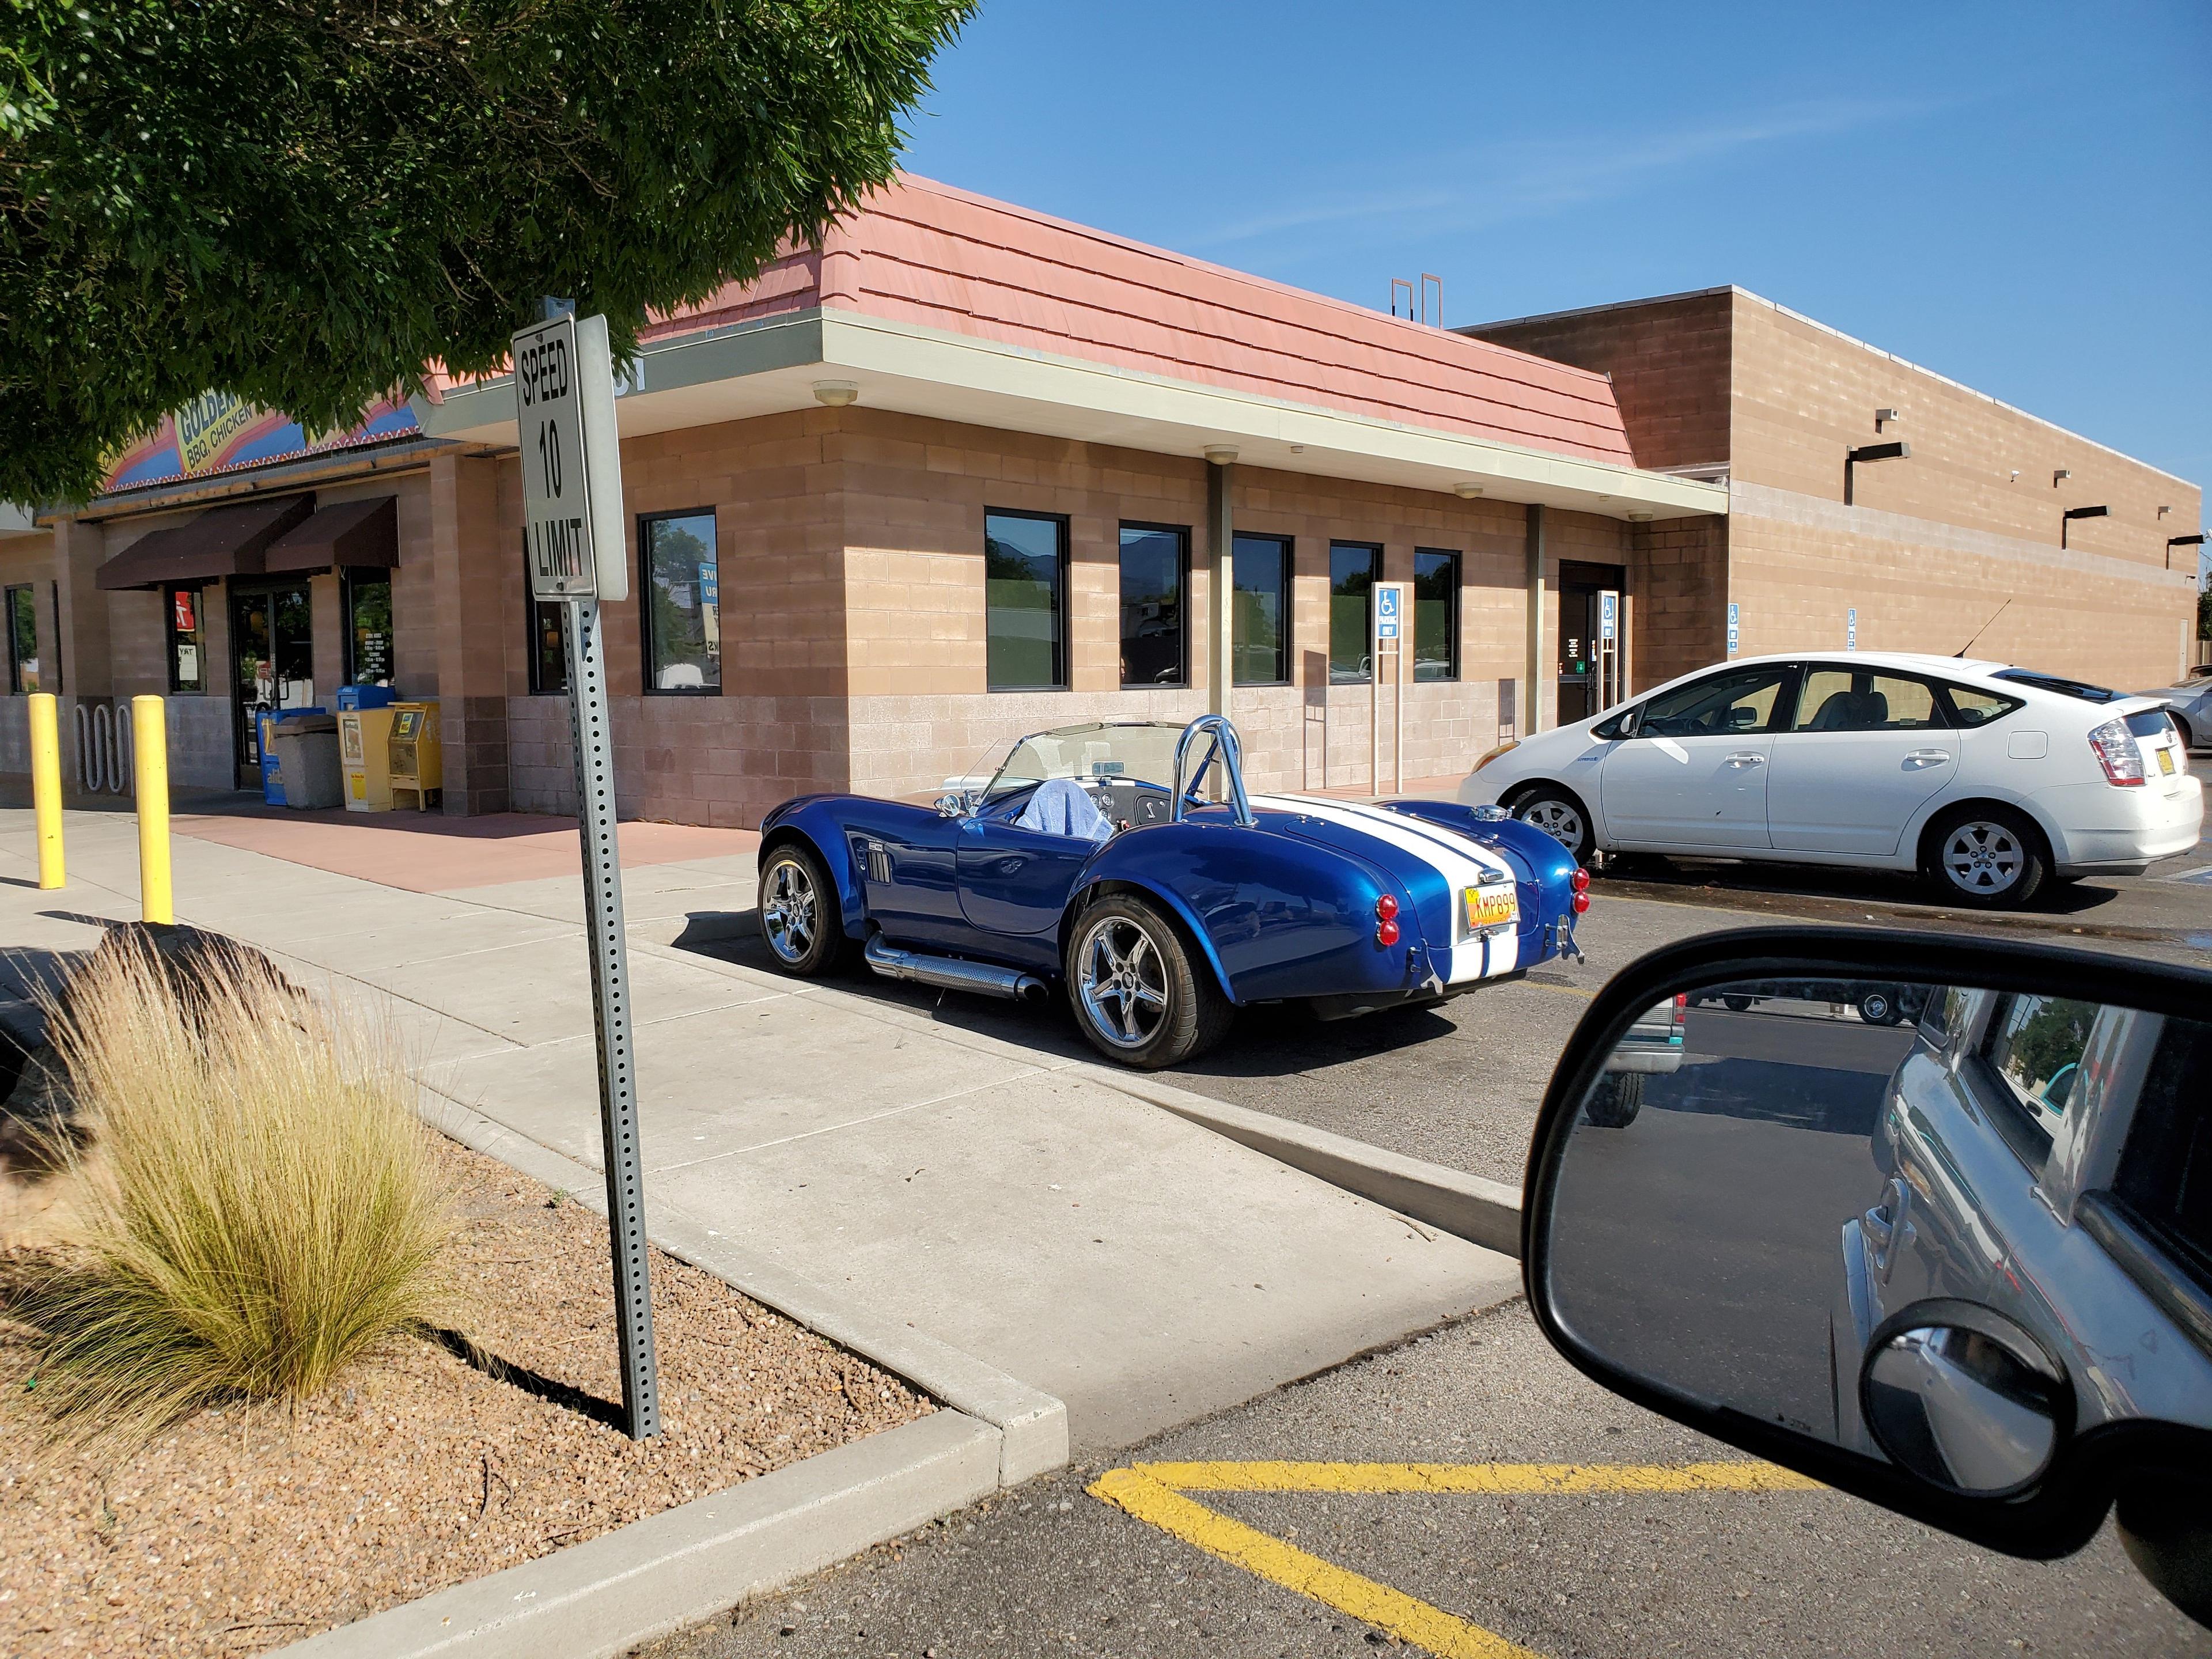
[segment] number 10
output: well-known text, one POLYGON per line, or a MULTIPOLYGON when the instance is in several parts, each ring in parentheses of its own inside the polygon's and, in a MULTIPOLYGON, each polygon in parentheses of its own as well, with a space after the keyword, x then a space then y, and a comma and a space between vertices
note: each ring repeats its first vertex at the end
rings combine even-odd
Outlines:
POLYGON ((541 423, 538 445, 544 489, 546 495, 556 497, 562 494, 562 460, 559 428, 550 421, 541 423))

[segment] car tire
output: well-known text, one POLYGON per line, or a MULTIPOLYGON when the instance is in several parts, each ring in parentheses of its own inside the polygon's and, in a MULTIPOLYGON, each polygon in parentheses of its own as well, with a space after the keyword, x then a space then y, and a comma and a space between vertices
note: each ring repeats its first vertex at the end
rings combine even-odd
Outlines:
POLYGON ((1720 1000, 1730 1012, 1742 1012, 1749 1011, 1754 1000, 1747 995, 1729 994, 1723 995, 1720 1000))
POLYGON ((1893 1026, 1899 1024, 1902 1016, 1896 994, 1889 987, 1866 988, 1858 997, 1856 1006, 1861 1019, 1867 1024, 1878 1026, 1893 1026))
POLYGON ((774 848, 760 868, 759 912, 763 938, 775 966, 781 972, 800 978, 818 978, 836 971, 850 961, 854 943, 845 936, 837 890, 819 856, 805 843, 792 840, 774 848))
POLYGON ((1980 909, 2016 908, 2029 902, 2048 878, 2050 864, 2040 833, 2026 817, 2011 808, 1993 805, 1970 805, 1953 810, 1935 821, 1923 838, 1922 855, 1923 878, 1945 902, 1980 909))
POLYGON ((1226 1033, 1235 1010, 1215 982, 1209 965, 1196 959, 1179 928, 1155 905, 1133 895, 1117 892, 1085 906, 1070 931, 1063 964, 1071 1007, 1086 1038, 1107 1057, 1122 1065, 1149 1071, 1175 1065, 1212 1048, 1226 1033))
POLYGON ((1567 848, 1578 864, 1587 866, 1596 851, 1594 833, 1587 807, 1571 793, 1556 785, 1537 784, 1514 793, 1506 803, 1508 811, 1515 818, 1545 831, 1567 848))
POLYGON ((1626 1127, 1637 1119, 1643 1101, 1645 1076, 1641 1073, 1603 1073, 1585 1103, 1584 1115, 1588 1123, 1599 1127, 1626 1127))

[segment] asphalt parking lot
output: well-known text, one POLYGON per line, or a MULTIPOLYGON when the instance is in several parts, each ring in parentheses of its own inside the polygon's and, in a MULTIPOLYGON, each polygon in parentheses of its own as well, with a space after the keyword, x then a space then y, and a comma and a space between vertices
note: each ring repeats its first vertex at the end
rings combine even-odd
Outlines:
MULTIPOLYGON (((647 1650, 648 1659, 963 1659, 1079 1655, 1119 1659, 1267 1659, 1375 1653, 1409 1642, 1437 1655, 1612 1659, 1668 1653, 1791 1658, 1850 1652, 1901 1658, 2187 1659, 2212 1654, 2212 1634, 2188 1623, 2134 1573, 2109 1528, 2079 1556, 2045 1565, 2002 1559, 1826 1490, 1668 1492, 1665 1471, 1735 1453, 1606 1395, 1554 1355, 1517 1304, 1171 1433, 1119 1457, 1035 1482, 647 1650), (1315 1462, 1298 1491, 1194 1492, 1196 1503, 1277 1545, 1252 1550, 1255 1571, 1231 1564, 1090 1492, 1111 1468, 1194 1461, 1315 1462), (1597 1491, 1375 1492, 1372 1464, 1411 1461, 1474 1472, 1465 1485, 1513 1486, 1514 1465, 1567 1464, 1597 1491), (1287 1587, 1316 1583, 1382 1619, 1376 1624, 1287 1587), (1316 1558, 1372 1589, 1330 1583, 1310 1565, 1316 1558)), ((1267 1468, 1251 1485, 1291 1485, 1267 1468)))

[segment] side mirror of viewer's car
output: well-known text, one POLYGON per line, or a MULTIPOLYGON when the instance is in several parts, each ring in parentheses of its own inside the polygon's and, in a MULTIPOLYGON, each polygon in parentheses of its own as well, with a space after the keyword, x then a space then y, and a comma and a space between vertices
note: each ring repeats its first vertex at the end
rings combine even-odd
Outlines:
POLYGON ((1977 1543, 2016 1556, 2048 1559, 2081 1548, 2114 1506, 2127 1553, 2159 1589, 2201 1624, 2212 1620, 2212 975, 2033 945, 1851 929, 1779 928, 1714 934, 1650 955, 1621 972, 1594 1002, 1559 1061, 1535 1131, 1523 1201, 1526 1291, 1545 1335, 1577 1367, 1613 1391, 1746 1450, 1977 1543))

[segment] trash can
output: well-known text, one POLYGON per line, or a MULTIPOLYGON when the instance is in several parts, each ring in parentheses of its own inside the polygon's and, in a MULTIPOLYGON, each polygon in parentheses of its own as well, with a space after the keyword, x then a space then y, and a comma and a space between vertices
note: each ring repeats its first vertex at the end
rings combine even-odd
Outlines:
POLYGON ((349 684, 339 687, 336 694, 336 708, 340 713, 380 708, 397 702, 397 693, 389 686, 368 684, 349 684))
POLYGON ((287 715, 275 724, 272 735, 283 783, 284 805, 295 809, 334 808, 343 805, 343 796, 337 717, 318 713, 287 715))
POLYGON ((327 713, 318 706, 295 709, 268 708, 255 711, 254 720, 258 737, 258 753, 265 805, 283 806, 287 802, 279 760, 274 744, 274 728, 278 721, 294 715, 319 715, 327 713))

